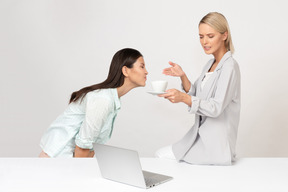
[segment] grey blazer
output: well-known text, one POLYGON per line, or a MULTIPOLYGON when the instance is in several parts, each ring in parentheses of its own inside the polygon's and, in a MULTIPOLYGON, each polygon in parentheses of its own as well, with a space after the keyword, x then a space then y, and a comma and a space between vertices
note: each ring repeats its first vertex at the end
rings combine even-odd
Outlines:
POLYGON ((213 63, 214 59, 210 60, 204 68, 202 73, 200 76, 192 86, 188 93, 192 98, 192 105, 188 110, 190 113, 195 114, 195 123, 192 127, 180 141, 172 145, 172 148, 175 156, 178 161, 184 161, 188 163, 195 164, 229 165, 234 161, 237 133, 240 115, 240 95, 241 91, 240 78, 240 71, 237 62, 233 59, 230 50, 223 57, 216 68, 213 74, 207 81, 202 90, 201 89, 201 82, 213 63))

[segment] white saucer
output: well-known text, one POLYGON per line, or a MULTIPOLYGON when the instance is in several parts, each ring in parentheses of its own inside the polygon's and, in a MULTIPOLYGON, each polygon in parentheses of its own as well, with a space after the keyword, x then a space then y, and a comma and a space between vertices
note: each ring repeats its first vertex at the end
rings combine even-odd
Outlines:
POLYGON ((168 92, 159 92, 151 91, 147 91, 147 93, 154 95, 164 94, 168 92))

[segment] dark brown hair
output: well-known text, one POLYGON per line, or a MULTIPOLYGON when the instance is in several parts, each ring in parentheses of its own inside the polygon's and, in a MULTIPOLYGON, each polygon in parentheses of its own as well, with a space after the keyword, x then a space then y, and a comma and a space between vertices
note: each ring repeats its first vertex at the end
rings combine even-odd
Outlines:
POLYGON ((107 79, 101 83, 82 88, 78 91, 73 92, 70 99, 69 103, 75 102, 81 99, 81 102, 88 92, 93 91, 98 89, 113 88, 117 88, 123 85, 124 83, 124 77, 125 77, 122 72, 122 68, 125 66, 129 68, 132 68, 134 64, 139 57, 142 57, 142 54, 137 50, 130 48, 124 48, 115 53, 115 54, 112 59, 107 79))

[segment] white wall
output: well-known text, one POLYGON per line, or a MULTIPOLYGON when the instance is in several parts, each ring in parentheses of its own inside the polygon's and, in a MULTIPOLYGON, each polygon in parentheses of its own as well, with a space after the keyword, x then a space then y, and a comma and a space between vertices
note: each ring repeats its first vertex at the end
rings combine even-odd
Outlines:
POLYGON ((223 13, 229 21, 236 50, 234 57, 241 67, 242 79, 242 108, 237 147, 239 157, 273 156, 288 157, 287 101, 288 95, 287 84, 287 60, 288 28, 287 23, 288 13, 286 9, 285 1, 252 1, 210 0, 202 1, 180 0, 141 0, 87 0, 83 1, 69 0, 48 1, 40 0, 0 0, 0 137, 0 157, 20 157, 37 156, 40 151, 39 142, 43 133, 51 123, 66 107, 71 93, 85 86, 98 83, 106 78, 111 59, 115 52, 125 47, 134 47, 143 53, 149 74, 146 87, 133 90, 122 98, 122 108, 115 123, 115 129, 110 144, 138 150, 141 156, 152 156, 157 148, 173 143, 180 139, 193 124, 194 116, 187 113, 185 104, 172 104, 167 101, 145 93, 150 90, 150 80, 165 79, 169 82, 168 88, 181 88, 179 79, 162 75, 162 69, 168 66, 168 61, 171 60, 181 65, 192 81, 196 79, 204 65, 211 57, 204 54, 199 42, 197 25, 201 18, 210 11, 217 11, 223 13))

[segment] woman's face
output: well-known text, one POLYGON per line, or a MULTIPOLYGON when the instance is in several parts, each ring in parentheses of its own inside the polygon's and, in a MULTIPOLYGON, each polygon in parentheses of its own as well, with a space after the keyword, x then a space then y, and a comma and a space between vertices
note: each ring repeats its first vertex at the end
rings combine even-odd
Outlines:
POLYGON ((146 69, 145 64, 143 57, 139 57, 133 65, 133 67, 131 68, 126 68, 126 73, 127 73, 126 77, 129 81, 129 82, 133 84, 133 86, 137 87, 141 86, 145 86, 146 84, 147 77, 148 73, 146 69))
POLYGON ((226 50, 225 45, 225 41, 227 38, 227 32, 226 32, 223 34, 220 33, 213 28, 207 24, 201 23, 199 26, 199 32, 200 42, 206 54, 214 54, 218 52, 220 50, 226 50))

